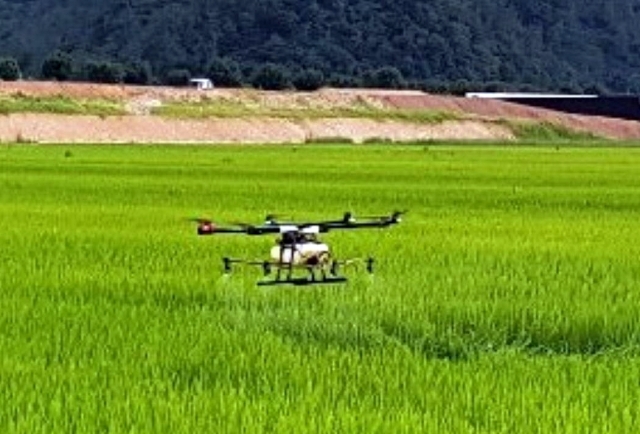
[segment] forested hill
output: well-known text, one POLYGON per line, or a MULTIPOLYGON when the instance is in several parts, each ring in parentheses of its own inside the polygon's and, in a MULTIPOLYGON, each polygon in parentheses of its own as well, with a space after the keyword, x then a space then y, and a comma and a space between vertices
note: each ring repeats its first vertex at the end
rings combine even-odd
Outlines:
POLYGON ((583 90, 595 86, 615 92, 639 92, 640 86, 640 0, 234 0, 0 0, 0 56, 17 58, 24 75, 39 76, 44 59, 58 49, 70 54, 76 66, 87 60, 107 61, 125 64, 148 62, 158 79, 175 69, 189 70, 193 74, 205 74, 213 61, 222 58, 237 64, 245 78, 261 65, 272 63, 293 74, 302 69, 320 70, 326 80, 351 84, 382 67, 396 67, 406 81, 414 83, 458 82, 493 83, 501 82, 547 90, 583 90))

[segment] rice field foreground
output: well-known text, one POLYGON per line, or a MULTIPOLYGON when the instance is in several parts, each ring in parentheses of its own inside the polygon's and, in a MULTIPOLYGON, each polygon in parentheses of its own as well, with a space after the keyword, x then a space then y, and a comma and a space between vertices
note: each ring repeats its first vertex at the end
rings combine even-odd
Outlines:
POLYGON ((640 149, 602 148, 419 146, 181 147, 1 146, 0 155, 0 433, 50 433, 61 432, 148 433, 259 432, 635 433, 640 419, 640 175, 640 149), (269 211, 300 219, 339 216, 348 209, 362 216, 409 208, 404 224, 385 231, 331 233, 326 237, 339 257, 373 254, 379 262, 374 278, 356 274, 347 286, 261 289, 254 286, 261 273, 251 268, 222 279, 220 258, 225 255, 261 258, 274 238, 198 238, 187 218, 203 214, 218 220, 258 222, 269 211))

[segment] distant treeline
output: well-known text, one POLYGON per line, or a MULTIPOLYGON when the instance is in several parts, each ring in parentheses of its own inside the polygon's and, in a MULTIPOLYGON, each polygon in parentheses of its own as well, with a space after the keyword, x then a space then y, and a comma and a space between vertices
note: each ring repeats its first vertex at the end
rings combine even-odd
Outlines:
MULTIPOLYGON (((335 75, 325 76, 321 70, 296 68, 292 70, 282 65, 267 63, 249 68, 241 68, 239 64, 229 59, 215 59, 197 78, 207 78, 211 79, 215 86, 231 88, 250 87, 267 90, 279 90, 292 89, 304 91, 313 91, 322 87, 355 88, 405 89, 420 90, 431 93, 462 95, 470 91, 531 91, 538 90, 533 86, 501 82, 475 83, 462 79, 451 82, 444 80, 406 80, 398 68, 390 66, 365 71, 360 75, 349 76, 343 75, 335 75)), ((119 84, 187 86, 191 78, 196 77, 188 68, 178 68, 167 70, 161 76, 155 75, 149 62, 139 62, 127 64, 113 61, 100 61, 78 62, 67 53, 56 51, 44 61, 39 72, 30 78, 49 80, 119 84)), ((0 58, 0 80, 11 81, 18 80, 23 78, 19 63, 15 58, 0 58)), ((584 90, 593 93, 603 93, 603 88, 592 87, 584 90)))
POLYGON ((180 84, 189 76, 210 76, 218 86, 245 86, 311 89, 319 86, 408 88, 457 93, 467 90, 526 90, 576 92, 640 93, 640 4, 635 0, 383 0, 110 0, 0 0, 0 55, 15 60, 24 77, 120 82, 180 84), (58 70, 52 67, 51 59, 63 60, 58 70))

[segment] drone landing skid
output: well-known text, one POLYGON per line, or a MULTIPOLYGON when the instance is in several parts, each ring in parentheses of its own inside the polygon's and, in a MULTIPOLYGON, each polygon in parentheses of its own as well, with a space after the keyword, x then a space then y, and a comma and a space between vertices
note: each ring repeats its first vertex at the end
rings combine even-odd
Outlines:
POLYGON ((299 278, 295 278, 275 280, 265 281, 261 281, 256 284, 259 286, 275 286, 282 285, 305 286, 325 284, 334 284, 345 283, 349 280, 344 277, 328 277, 320 279, 313 279, 306 277, 299 278))
POLYGON ((225 274, 230 274, 234 264, 240 264, 252 266, 258 266, 262 268, 264 276, 266 277, 272 274, 273 269, 277 270, 276 276, 273 280, 269 280, 257 282, 258 286, 292 285, 299 286, 346 283, 348 280, 346 277, 339 275, 339 268, 363 264, 366 270, 369 274, 373 274, 374 259, 370 257, 365 259, 334 260, 329 264, 324 267, 316 265, 311 266, 307 265, 299 265, 276 263, 269 261, 247 260, 239 259, 223 258, 224 270, 225 274), (306 270, 310 275, 303 277, 293 277, 294 270, 306 270))

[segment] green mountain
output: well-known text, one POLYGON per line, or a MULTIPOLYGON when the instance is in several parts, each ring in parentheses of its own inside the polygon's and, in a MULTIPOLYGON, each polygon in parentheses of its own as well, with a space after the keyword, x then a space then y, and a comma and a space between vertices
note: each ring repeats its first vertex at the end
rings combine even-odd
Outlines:
POLYGON ((124 63, 149 62, 155 76, 162 77, 174 68, 186 69, 195 74, 205 74, 213 59, 224 58, 237 63, 245 77, 264 63, 275 63, 291 74, 301 69, 315 69, 337 82, 341 79, 351 84, 382 67, 396 67, 405 79, 414 83, 507 83, 520 88, 552 90, 581 90, 597 87, 616 92, 639 92, 640 85, 640 0, 241 0, 0 0, 0 56, 16 57, 26 75, 38 76, 44 59, 57 49, 69 52, 76 63, 94 60, 124 63))

